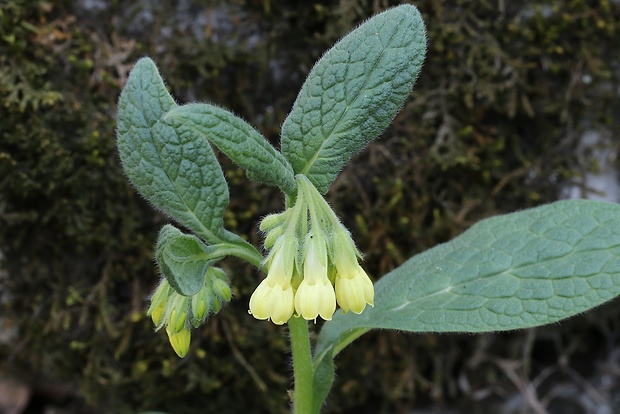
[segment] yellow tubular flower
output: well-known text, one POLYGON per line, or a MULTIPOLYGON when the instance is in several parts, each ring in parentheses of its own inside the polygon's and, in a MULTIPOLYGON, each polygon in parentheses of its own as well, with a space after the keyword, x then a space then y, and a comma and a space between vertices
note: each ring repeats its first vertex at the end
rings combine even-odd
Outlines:
POLYGON ((290 283, 288 287, 274 283, 273 285, 268 277, 260 283, 250 299, 250 312, 256 319, 263 320, 270 319, 275 324, 280 325, 288 321, 293 313, 294 292, 290 283))
POLYGON ((263 320, 270 319, 274 323, 280 325, 288 321, 293 314, 294 306, 294 293, 291 281, 297 247, 296 239, 283 235, 276 243, 273 249, 269 264, 268 275, 259 285, 252 295, 249 302, 250 313, 257 319, 263 320))
POLYGON ((361 313, 365 309, 366 303, 374 307, 374 287, 372 282, 363 269, 358 264, 348 273, 341 273, 339 270, 336 277, 336 284, 335 289, 337 301, 344 313, 350 310, 357 314, 361 313))
POLYGON ((358 314, 362 312, 367 304, 374 307, 374 287, 372 282, 364 270, 362 269, 357 260, 357 251, 350 236, 346 230, 335 231, 332 242, 334 246, 334 262, 336 269, 335 292, 338 304, 342 309, 345 314, 350 310, 358 314))
POLYGON ((306 246, 303 265, 304 270, 303 279, 299 286, 295 295, 295 309, 297 313, 307 320, 315 320, 319 315, 325 320, 331 320, 336 307, 336 299, 333 286, 329 280, 327 270, 327 255, 325 239, 317 233, 311 232, 306 239, 306 246))

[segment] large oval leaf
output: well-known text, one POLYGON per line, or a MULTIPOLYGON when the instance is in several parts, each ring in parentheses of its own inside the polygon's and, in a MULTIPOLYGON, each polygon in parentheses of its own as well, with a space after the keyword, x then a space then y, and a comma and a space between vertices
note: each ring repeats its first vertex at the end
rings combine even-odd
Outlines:
POLYGON ((233 237, 223 229, 223 215, 229 200, 228 188, 221 168, 208 141, 190 130, 178 131, 161 118, 176 105, 166 88, 153 61, 145 57, 135 64, 119 100, 118 111, 117 141, 120 156, 125 172, 140 193, 156 207, 164 211, 186 227, 190 228, 210 242, 216 243, 233 237))
POLYGON ((375 16, 347 35, 324 54, 311 71, 282 127, 282 152, 292 165, 296 173, 305 174, 322 193, 326 192, 338 173, 347 163, 351 157, 379 135, 390 123, 399 111, 410 92, 421 69, 426 51, 426 39, 424 23, 417 9, 410 5, 402 5, 375 16))
POLYGON ((325 323, 319 336, 315 354, 316 371, 325 377, 333 377, 332 357, 342 348, 369 329, 378 328, 417 332, 484 332, 527 328, 551 323, 576 315, 620 295, 620 205, 584 200, 569 200, 483 220, 455 239, 415 256, 379 280, 375 286, 375 307, 367 309, 360 315, 336 313, 331 321, 325 323))

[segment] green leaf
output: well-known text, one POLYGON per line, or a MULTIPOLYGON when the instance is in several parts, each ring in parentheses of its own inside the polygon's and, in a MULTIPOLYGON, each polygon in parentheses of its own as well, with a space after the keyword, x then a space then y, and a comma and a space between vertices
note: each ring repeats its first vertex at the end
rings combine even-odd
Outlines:
POLYGON ((172 225, 164 225, 159 234, 155 251, 155 258, 161 272, 174 290, 183 295, 188 296, 196 294, 204 285, 206 272, 215 261, 212 252, 214 246, 208 247, 196 236, 183 233, 172 225))
POLYGON ((126 174, 140 193, 156 207, 166 212, 183 225, 190 228, 211 243, 217 243, 225 239, 230 239, 231 235, 223 229, 223 213, 229 201, 228 188, 222 171, 209 143, 189 129, 178 131, 163 119, 164 114, 177 106, 167 91, 155 65, 149 58, 143 58, 137 62, 119 99, 117 137, 120 156, 126 174))
POLYGON ((313 392, 312 404, 313 412, 320 413, 324 402, 328 395, 334 381, 335 371, 334 361, 333 357, 328 357, 324 358, 320 358, 318 363, 313 368, 313 384, 312 388, 313 392))
POLYGON ((173 108, 163 118, 172 124, 177 131, 189 133, 204 137, 214 143, 222 152, 247 171, 249 178, 270 185, 276 185, 289 194, 294 193, 296 187, 292 167, 284 157, 257 131, 247 123, 227 110, 212 105, 200 103, 194 103, 173 108))
POLYGON ((375 308, 366 309, 361 315, 336 313, 331 321, 325 323, 317 341, 315 364, 323 371, 329 367, 329 359, 360 335, 372 328, 394 329, 413 332, 479 332, 521 329, 552 323, 576 315, 601 304, 620 294, 620 205, 586 200, 567 200, 511 214, 483 220, 455 239, 415 256, 379 280, 375 286, 375 308))
POLYGON ((337 43, 319 60, 310 73, 282 127, 282 152, 291 163, 295 172, 305 174, 322 193, 326 193, 336 176, 352 156, 374 139, 390 124, 411 91, 422 65, 426 51, 426 39, 424 23, 417 9, 410 5, 403 5, 374 16, 337 43))

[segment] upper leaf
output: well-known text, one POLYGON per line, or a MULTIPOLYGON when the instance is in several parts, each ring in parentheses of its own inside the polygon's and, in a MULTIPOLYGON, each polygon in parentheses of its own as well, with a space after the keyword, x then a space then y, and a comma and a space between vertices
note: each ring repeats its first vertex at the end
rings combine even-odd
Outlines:
POLYGON ((194 103, 173 108, 165 115, 164 119, 169 122, 180 132, 186 131, 203 136, 215 144, 221 151, 247 171, 249 178, 266 184, 279 186, 286 193, 293 193, 296 187, 292 167, 280 152, 276 151, 270 143, 257 131, 250 125, 230 112, 216 106, 200 103, 194 103))
POLYGON ((375 16, 347 35, 324 54, 311 71, 282 127, 282 152, 291 163, 295 172, 305 174, 322 194, 326 192, 340 170, 344 167, 351 157, 379 135, 392 121, 408 96, 420 71, 426 51, 426 39, 424 23, 417 9, 410 5, 402 5, 375 16))
POLYGON ((620 295, 620 205, 583 200, 570 200, 483 220, 455 239, 415 256, 377 282, 375 286, 375 307, 364 311, 361 315, 336 313, 331 321, 325 323, 319 338, 316 354, 319 360, 332 351, 336 351, 370 328, 382 328, 418 332, 480 332, 527 328, 550 323, 578 314, 620 295))
POLYGON ((162 116, 177 105, 167 91, 155 65, 149 58, 143 58, 136 63, 119 99, 117 137, 120 156, 126 174, 141 194, 158 208, 162 209, 182 224, 192 229, 211 243, 217 243, 230 235, 223 228, 223 213, 229 201, 228 188, 222 171, 209 143, 191 130, 175 130, 162 116))

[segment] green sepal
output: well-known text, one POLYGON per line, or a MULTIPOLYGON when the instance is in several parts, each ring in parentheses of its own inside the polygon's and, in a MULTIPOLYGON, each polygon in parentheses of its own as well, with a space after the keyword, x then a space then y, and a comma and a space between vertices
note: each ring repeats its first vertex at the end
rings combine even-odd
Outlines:
POLYGON ((172 124, 177 131, 184 131, 201 136, 210 141, 220 150, 240 166, 245 169, 250 179, 266 184, 280 187, 284 193, 290 194, 294 193, 296 186, 292 167, 282 154, 275 149, 260 133, 245 121, 228 111, 213 105, 202 103, 192 103, 186 105, 175 107, 165 114, 164 119, 172 124))
POLYGON ((417 9, 410 5, 403 5, 376 15, 348 34, 323 55, 311 71, 282 127, 282 152, 290 162, 296 174, 305 174, 321 193, 325 193, 341 169, 347 164, 351 157, 379 135, 391 122, 403 105, 410 92, 421 69, 426 51, 426 33, 424 23, 417 9))

